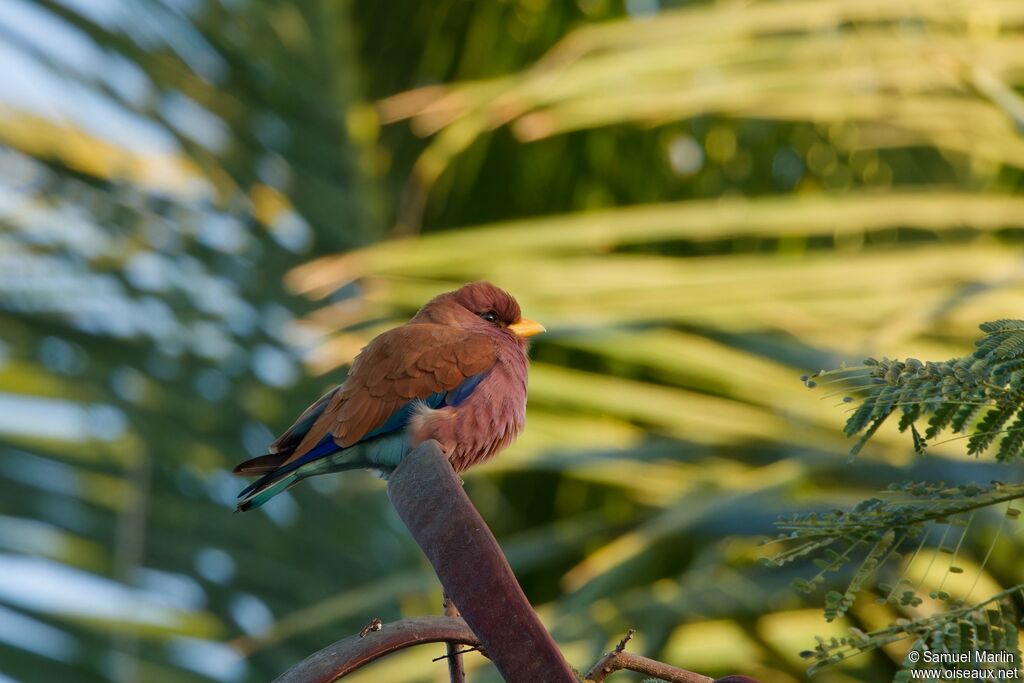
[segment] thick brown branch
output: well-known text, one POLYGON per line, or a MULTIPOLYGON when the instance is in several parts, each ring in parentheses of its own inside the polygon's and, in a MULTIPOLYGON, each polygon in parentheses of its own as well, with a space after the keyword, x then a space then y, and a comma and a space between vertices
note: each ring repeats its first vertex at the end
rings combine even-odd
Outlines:
MULTIPOLYGON (((447 642, 451 681, 461 681, 464 677, 457 645, 468 645, 482 649, 508 683, 577 683, 577 678, 531 607, 491 532, 462 489, 461 483, 436 442, 428 441, 412 452, 390 477, 388 489, 392 504, 432 564, 450 601, 445 610, 451 613, 457 604, 463 616, 423 617, 382 625, 376 619, 359 633, 322 649, 280 676, 274 683, 330 683, 382 656, 410 646, 434 642, 447 642)), ((587 679, 600 683, 616 671, 627 669, 676 683, 757 683, 739 675, 713 682, 711 678, 624 651, 633 630, 589 671, 587 679)))
POLYGON ((463 617, 478 637, 486 653, 507 683, 576 683, 576 677, 529 603, 493 535, 466 495, 459 479, 436 442, 428 441, 409 454, 389 478, 388 493, 394 507, 436 571, 445 592, 459 608, 463 617))
POLYGON ((381 657, 407 647, 436 642, 444 642, 474 646, 479 645, 479 641, 462 618, 429 616, 404 620, 382 625, 378 630, 365 630, 365 635, 357 634, 337 642, 313 654, 275 679, 275 683, 330 683, 381 657))

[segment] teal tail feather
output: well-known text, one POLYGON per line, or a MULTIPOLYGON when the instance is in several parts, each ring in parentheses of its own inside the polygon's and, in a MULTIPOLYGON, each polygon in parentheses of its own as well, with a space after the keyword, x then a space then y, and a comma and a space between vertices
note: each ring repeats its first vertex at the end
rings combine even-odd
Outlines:
POLYGON ((284 491, 288 488, 296 484, 303 478, 297 472, 292 472, 279 479, 268 482, 264 485, 252 491, 239 500, 236 506, 236 512, 243 512, 260 507, 276 495, 284 491))
POLYGON ((236 468, 235 473, 240 475, 257 474, 263 475, 240 493, 236 511, 241 512, 257 508, 272 498, 308 477, 323 474, 361 468, 370 468, 388 471, 394 468, 405 455, 408 442, 403 433, 382 436, 342 449, 327 439, 319 446, 292 463, 281 465, 285 456, 274 454, 251 459, 236 468))

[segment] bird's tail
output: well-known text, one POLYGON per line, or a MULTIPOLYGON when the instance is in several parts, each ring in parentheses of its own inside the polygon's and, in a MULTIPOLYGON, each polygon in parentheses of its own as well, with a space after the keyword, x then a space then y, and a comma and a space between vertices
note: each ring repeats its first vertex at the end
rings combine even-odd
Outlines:
POLYGON ((261 506, 273 497, 299 482, 303 478, 298 472, 292 472, 277 477, 272 473, 265 476, 243 491, 240 495, 236 507, 236 512, 244 512, 261 506))
POLYGON ((232 473, 237 476, 249 476, 264 475, 273 472, 283 465, 289 456, 289 453, 271 453, 252 458, 241 463, 234 468, 232 473))
POLYGON ((403 431, 379 436, 344 448, 340 447, 329 434, 316 446, 295 460, 287 463, 290 453, 268 454, 247 460, 236 467, 234 473, 241 476, 258 475, 259 479, 241 491, 236 511, 245 511, 261 506, 269 499, 309 476, 361 468, 371 468, 386 472, 397 466, 404 457, 409 445, 408 439, 403 431))
POLYGON ((322 442, 301 457, 285 464, 290 454, 286 453, 269 454, 250 459, 235 467, 233 473, 240 476, 261 475, 258 479, 239 493, 236 511, 241 512, 259 507, 276 495, 284 491, 307 477, 328 472, 357 468, 363 465, 357 454, 350 449, 340 449, 329 436, 322 442))

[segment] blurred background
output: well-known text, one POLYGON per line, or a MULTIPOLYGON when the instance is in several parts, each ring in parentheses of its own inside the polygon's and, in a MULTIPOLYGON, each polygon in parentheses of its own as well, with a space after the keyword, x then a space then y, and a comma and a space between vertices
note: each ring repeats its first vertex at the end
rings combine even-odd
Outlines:
MULTIPOLYGON (((1017 0, 788 0, 752 2, 469 0, 0 0, 0 682, 265 682, 306 655, 368 623, 441 611, 437 580, 388 505, 382 483, 366 473, 316 478, 255 513, 233 515, 234 463, 258 453, 331 383, 369 337, 404 320, 431 295, 483 277, 509 289, 549 331, 534 344, 527 432, 511 450, 465 476, 468 492, 498 536, 531 599, 575 666, 584 670, 631 626, 639 629, 635 650, 705 674, 748 673, 767 683, 803 680, 802 650, 853 625, 866 631, 938 605, 897 610, 865 600, 840 624, 823 621, 820 596, 807 599, 787 586, 808 567, 763 568, 758 545, 780 513, 851 505, 895 480, 987 481, 1020 478, 1020 467, 966 458, 960 441, 914 457, 909 436, 884 431, 850 464, 838 400, 803 388, 798 375, 871 354, 941 359, 969 352, 981 321, 1021 315, 1024 229, 1024 5, 1017 0)), ((447 680, 437 647, 392 656, 350 680, 403 682, 447 680)), ((975 598, 1024 580, 1020 534, 1005 534, 995 549, 975 598)), ((893 647, 817 675, 829 682, 890 680, 903 654, 893 647)), ((964 543, 965 554, 983 554, 987 517, 964 543)), ((479 681, 496 680, 483 659, 469 656, 479 681)), ((949 576, 945 590, 971 592, 949 576)))

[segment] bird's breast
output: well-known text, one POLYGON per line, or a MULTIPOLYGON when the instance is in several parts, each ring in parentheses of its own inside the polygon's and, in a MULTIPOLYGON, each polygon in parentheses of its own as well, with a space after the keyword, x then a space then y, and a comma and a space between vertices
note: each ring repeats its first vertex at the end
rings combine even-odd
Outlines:
POLYGON ((520 362, 515 357, 500 360, 487 376, 465 400, 457 406, 432 409, 424 405, 415 412, 410 420, 408 430, 412 447, 428 439, 439 441, 456 471, 461 472, 492 457, 512 443, 524 427, 527 388, 525 354, 520 362))

